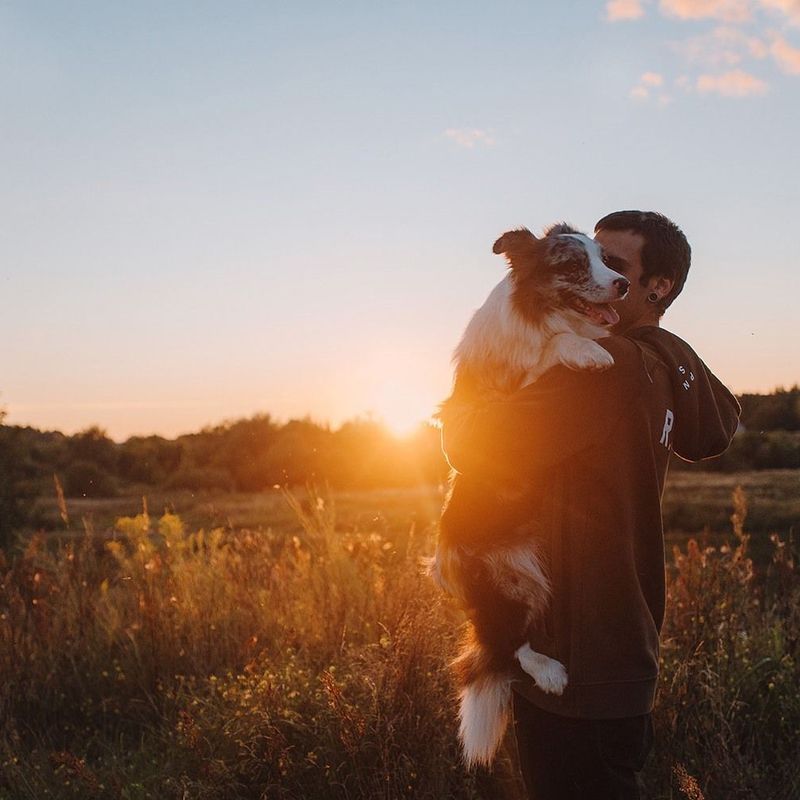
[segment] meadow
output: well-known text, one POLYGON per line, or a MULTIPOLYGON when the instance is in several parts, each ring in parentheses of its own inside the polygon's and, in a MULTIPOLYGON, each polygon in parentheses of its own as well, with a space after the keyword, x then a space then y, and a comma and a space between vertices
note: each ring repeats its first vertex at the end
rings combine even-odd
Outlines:
MULTIPOLYGON (((45 499, 36 510, 42 532, 29 534, 0 563, 0 798, 520 798, 510 740, 494 772, 467 772, 458 761, 452 682, 447 670, 464 621, 460 610, 440 595, 420 567, 420 558, 432 553, 441 487, 366 492, 317 490, 239 494, 175 492, 102 499, 45 499)), ((667 488, 669 604, 663 639, 661 687, 656 710, 657 744, 644 773, 645 798, 784 799, 800 797, 800 770, 795 753, 800 732, 800 576, 793 530, 800 515, 800 473, 778 471, 729 475, 675 471, 667 488)))
MULTIPOLYGON (((82 534, 85 520, 97 531, 111 531, 118 517, 139 514, 144 495, 151 509, 178 513, 189 528, 221 528, 233 529, 299 531, 303 525, 286 502, 280 487, 258 492, 199 491, 184 489, 159 489, 143 486, 138 490, 111 497, 72 497, 68 498, 69 525, 62 520, 56 493, 53 489, 37 500, 32 516, 35 524, 28 527, 27 534, 39 530, 65 535, 82 534)), ((668 475, 663 502, 664 528, 672 538, 707 530, 711 533, 729 533, 732 508, 732 492, 740 485, 749 499, 748 522, 751 531, 787 533, 800 519, 800 470, 775 469, 728 473, 673 469, 668 475)), ((337 529, 374 528, 379 530, 400 528, 412 524, 424 528, 435 524, 440 512, 445 490, 444 484, 424 484, 411 487, 376 489, 336 489, 337 529)), ((759 537, 755 544, 766 541, 768 537, 759 537)))

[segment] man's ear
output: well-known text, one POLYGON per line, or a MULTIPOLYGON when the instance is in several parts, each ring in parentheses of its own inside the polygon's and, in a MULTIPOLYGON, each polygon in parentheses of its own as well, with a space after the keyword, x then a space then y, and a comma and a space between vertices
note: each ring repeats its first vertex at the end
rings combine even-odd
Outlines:
POLYGON ((521 228, 504 233, 493 245, 493 253, 498 254, 504 254, 511 268, 516 268, 530 263, 531 259, 535 256, 540 242, 527 228, 521 228))
POLYGON ((671 291, 674 284, 674 280, 665 276, 651 276, 647 284, 647 292, 656 292, 662 301, 671 291))

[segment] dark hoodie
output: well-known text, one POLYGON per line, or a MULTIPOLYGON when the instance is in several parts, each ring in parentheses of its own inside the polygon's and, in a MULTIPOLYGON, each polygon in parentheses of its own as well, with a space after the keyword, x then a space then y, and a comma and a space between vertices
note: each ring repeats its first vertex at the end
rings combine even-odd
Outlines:
POLYGON ((503 401, 488 402, 456 420, 444 420, 442 442, 450 464, 465 477, 511 473, 530 482, 530 510, 540 524, 553 592, 550 614, 531 638, 533 648, 560 660, 568 668, 569 684, 562 697, 542 693, 521 670, 517 691, 545 710, 572 717, 611 718, 644 714, 652 710, 658 671, 658 648, 665 603, 665 573, 661 501, 670 450, 691 462, 719 455, 727 448, 738 425, 739 404, 683 340, 658 327, 646 327, 598 342, 613 355, 616 364, 604 373, 576 372, 559 366, 503 401))

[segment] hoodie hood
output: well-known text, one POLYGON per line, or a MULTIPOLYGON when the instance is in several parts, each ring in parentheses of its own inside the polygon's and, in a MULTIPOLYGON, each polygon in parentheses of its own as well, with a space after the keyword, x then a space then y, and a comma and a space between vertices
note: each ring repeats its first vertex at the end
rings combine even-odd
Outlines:
POLYGON ((741 409, 735 397, 711 372, 688 344, 670 332, 657 327, 644 327, 627 332, 626 337, 638 344, 644 352, 656 357, 667 369, 672 384, 675 408, 671 439, 673 452, 687 461, 698 461, 719 455, 727 449, 737 428, 741 409))

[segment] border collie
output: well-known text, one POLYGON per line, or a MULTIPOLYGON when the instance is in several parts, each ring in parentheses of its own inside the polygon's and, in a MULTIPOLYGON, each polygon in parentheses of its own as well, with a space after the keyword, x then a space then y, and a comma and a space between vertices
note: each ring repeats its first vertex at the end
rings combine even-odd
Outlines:
MULTIPOLYGON (((453 664, 460 691, 460 736, 467 765, 491 764, 508 723, 511 687, 517 662, 544 692, 562 694, 568 677, 563 664, 533 650, 528 642, 528 630, 547 610, 551 591, 531 509, 524 510, 525 476, 502 475, 500 464, 496 475, 451 475, 451 488, 441 517, 439 539, 430 570, 438 584, 466 608, 470 622, 467 638, 453 664)), ((630 282, 603 262, 603 251, 596 242, 565 224, 557 224, 538 239, 526 228, 506 232, 494 244, 493 253, 505 255, 510 269, 470 321, 454 354, 455 374, 452 395, 442 404, 438 416, 445 425, 454 423, 484 401, 501 398, 530 383, 558 363, 577 370, 603 370, 614 364, 611 355, 597 343, 620 318, 609 303, 625 297, 630 282)))

